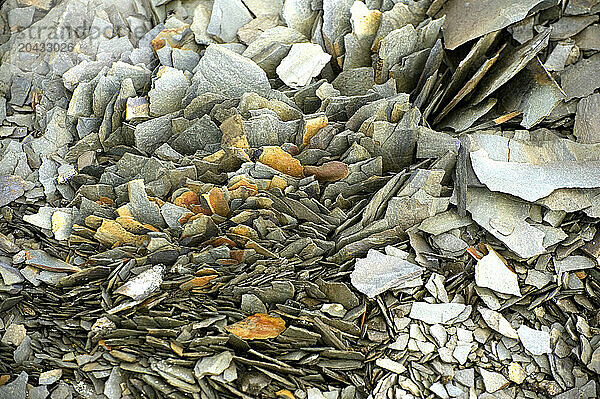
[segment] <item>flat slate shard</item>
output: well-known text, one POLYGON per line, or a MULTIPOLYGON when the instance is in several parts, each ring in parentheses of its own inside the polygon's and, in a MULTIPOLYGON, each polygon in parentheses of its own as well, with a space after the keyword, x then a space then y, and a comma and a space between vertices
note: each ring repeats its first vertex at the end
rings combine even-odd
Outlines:
POLYGON ((424 270, 423 268, 396 256, 390 256, 374 250, 369 250, 367 257, 356 261, 355 268, 351 275, 352 284, 361 292, 371 298, 390 289, 398 289, 415 280, 419 280, 424 270))
POLYGON ((214 35, 225 42, 233 41, 236 37, 238 29, 252 20, 252 16, 241 0, 215 0, 212 8, 210 21, 206 29, 207 33, 214 35))
POLYGON ((171 122, 174 116, 169 114, 156 118, 154 118, 136 125, 134 133, 135 143, 136 147, 147 153, 153 153, 156 149, 170 138, 172 134, 172 129, 171 122))
POLYGON ((206 49, 196 68, 196 72, 192 80, 192 85, 190 89, 194 88, 194 84, 202 87, 203 91, 223 94, 228 97, 235 98, 240 98, 244 93, 251 92, 255 92, 262 95, 270 93, 271 89, 268 79, 265 73, 255 62, 232 51, 223 46, 211 44, 206 49))
POLYGON ((488 288, 501 293, 520 296, 521 294, 516 273, 509 269, 504 259, 495 251, 490 246, 488 249, 489 253, 477 262, 475 266, 475 281, 478 286, 488 288))
POLYGON ((26 399, 27 395, 27 390, 26 388, 29 376, 25 371, 22 371, 14 380, 0 387, 0 399, 26 399))
POLYGON ((160 116, 175 112, 181 109, 181 102, 189 85, 188 79, 181 70, 165 67, 159 79, 154 82, 154 88, 150 90, 148 94, 149 98, 149 111, 152 116, 160 116))
POLYGON ((523 345, 527 351, 534 355, 542 355, 551 352, 550 341, 550 334, 547 332, 533 329, 522 324, 517 331, 520 341, 523 345))
POLYGON ((432 304, 424 302, 413 302, 409 316, 410 318, 420 320, 428 324, 452 324, 461 322, 469 318, 472 309, 470 305, 466 305, 458 303, 454 303, 432 304))
POLYGON ((79 272, 82 270, 78 266, 70 264, 62 260, 49 255, 45 251, 41 250, 27 250, 26 253, 26 258, 25 263, 34 267, 50 271, 57 272, 79 272))
POLYGON ((600 143, 600 94, 595 93, 580 100, 577 105, 577 111, 575 119, 574 131, 573 133, 577 139, 578 142, 585 143, 600 143))
POLYGON ((582 59, 576 63, 566 68, 560 75, 562 88, 566 94, 566 100, 585 97, 593 93, 596 89, 600 87, 600 76, 597 72, 600 67, 600 54, 595 54, 590 57, 582 59))
POLYGON ((528 201, 534 201, 548 196, 555 190, 563 188, 595 188, 600 186, 600 148, 598 144, 580 144, 552 135, 546 135, 541 132, 522 139, 505 137, 498 135, 476 134, 470 136, 472 144, 470 155, 470 159, 477 178, 491 190, 511 194, 528 201), (514 184, 517 182, 527 182, 527 184, 514 184))
POLYGON ((233 357, 232 353, 228 351, 225 351, 220 353, 213 356, 208 356, 203 358, 197 362, 194 368, 194 373, 197 379, 199 380, 207 375, 218 375, 225 371, 230 365, 232 361, 233 357))
POLYGON ((115 294, 125 295, 137 301, 143 300, 160 288, 165 270, 164 266, 158 265, 143 272, 139 275, 130 280, 114 291, 115 294))
POLYGON ((500 312, 499 312, 480 306, 478 310, 486 324, 491 328, 506 337, 513 339, 518 339, 519 337, 517 332, 500 312))
POLYGON ((529 129, 538 124, 549 115, 559 102, 563 100, 565 96, 561 89, 537 58, 534 58, 524 69, 499 90, 500 107, 504 113, 518 111, 522 113, 522 119, 521 124, 524 128, 529 129))
POLYGON ((29 187, 28 183, 19 176, 11 175, 7 175, 3 176, 0 176, 0 206, 4 206, 8 204, 22 196, 29 187))
POLYGON ((291 49, 288 55, 284 58, 276 69, 277 74, 282 81, 291 87, 302 87, 310 83, 311 79, 319 74, 332 57, 328 54, 324 53, 320 46, 312 43, 297 43, 292 45, 291 49))
POLYGON ((542 50, 548 45, 551 29, 548 28, 542 31, 529 41, 512 50, 504 51, 492 69, 482 80, 479 85, 472 101, 475 105, 486 98, 511 79, 520 71, 542 50))
POLYGON ((493 2, 466 2, 458 0, 451 0, 446 3, 442 12, 446 17, 443 29, 446 48, 451 50, 473 39, 503 28, 522 20, 533 10, 539 6, 546 7, 544 0, 527 0, 523 1, 515 0, 504 0, 493 2))
POLYGON ((528 223, 526 219, 529 215, 530 205, 503 194, 492 192, 484 188, 470 187, 467 192, 466 207, 474 221, 501 241, 511 250, 524 259, 544 253, 546 248, 542 245, 545 234, 528 223))

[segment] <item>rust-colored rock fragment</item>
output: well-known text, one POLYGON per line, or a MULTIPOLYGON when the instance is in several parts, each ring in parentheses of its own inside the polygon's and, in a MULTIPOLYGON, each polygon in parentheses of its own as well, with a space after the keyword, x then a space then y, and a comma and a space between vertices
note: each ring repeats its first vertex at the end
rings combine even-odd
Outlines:
POLYGON ((146 234, 151 231, 160 231, 157 228, 149 224, 144 224, 136 220, 132 217, 126 216, 120 216, 116 218, 116 222, 120 224, 125 230, 134 234, 146 234))
POLYGON ((177 197, 173 202, 175 205, 186 208, 190 209, 194 205, 199 205, 200 203, 198 195, 195 192, 191 191, 187 191, 177 197))
POLYGON ((319 115, 309 119, 304 120, 302 145, 308 145, 312 137, 316 135, 319 130, 328 125, 328 119, 326 115, 319 115))
POLYGON ((181 45, 182 37, 185 31, 189 28, 188 23, 180 27, 169 29, 163 29, 152 41, 152 46, 155 52, 156 51, 168 44, 171 48, 179 48, 181 45))
POLYGON ((122 225, 115 221, 105 219, 97 230, 94 238, 109 248, 125 244, 142 245, 146 239, 146 237, 128 232, 122 225))
POLYGON ((205 286, 206 285, 213 279, 217 277, 217 274, 212 274, 214 275, 210 275, 195 277, 181 284, 180 287, 181 290, 188 291, 194 288, 201 287, 205 286))
POLYGON ((291 176, 300 178, 303 177, 303 168, 300 162, 282 149, 276 146, 266 146, 262 148, 262 152, 260 155, 258 161, 278 171, 291 176))
POLYGON ((344 163, 339 161, 330 161, 318 166, 304 166, 304 175, 309 176, 314 175, 317 180, 324 182, 332 182, 343 179, 348 176, 349 172, 348 166, 344 163))
POLYGON ((208 194, 203 194, 203 198, 207 201, 211 211, 216 214, 225 217, 229 216, 230 211, 229 204, 222 189, 217 187, 215 187, 210 190, 208 194))
POLYGON ((240 338, 249 340, 258 339, 264 339, 275 338, 285 330, 285 322, 282 318, 269 316, 268 314, 262 313, 258 313, 248 317, 245 319, 231 325, 225 327, 226 330, 240 338))

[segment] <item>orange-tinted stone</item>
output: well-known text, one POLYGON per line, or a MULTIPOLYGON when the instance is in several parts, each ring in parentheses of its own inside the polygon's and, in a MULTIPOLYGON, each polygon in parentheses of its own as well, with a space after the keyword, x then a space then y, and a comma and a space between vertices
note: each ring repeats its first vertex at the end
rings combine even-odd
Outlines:
POLYGON ((302 145, 308 145, 310 142, 310 140, 319 130, 328 125, 328 117, 324 115, 320 115, 304 121, 302 145))
POLYGON ((282 190, 286 188, 287 184, 286 180, 278 176, 273 176, 267 187, 267 191, 273 188, 278 188, 282 190))
POLYGON ((110 198, 104 196, 100 196, 102 197, 99 197, 98 201, 96 201, 97 204, 102 205, 107 205, 112 206, 115 204, 113 200, 110 198))
POLYGON ((95 239, 108 247, 112 247, 127 244, 131 244, 139 246, 143 245, 143 244, 146 239, 146 236, 136 235, 125 230, 118 222, 111 220, 107 220, 105 219, 97 230, 94 236, 95 239))
POLYGON ((163 29, 152 41, 152 46, 155 52, 156 51, 163 47, 168 43, 170 47, 175 48, 179 48, 180 46, 181 39, 176 37, 181 35, 189 27, 188 23, 178 28, 167 29, 163 29))
POLYGON ((217 275, 213 274, 214 275, 210 275, 195 277, 190 280, 185 282, 180 285, 180 289, 186 291, 188 291, 194 288, 198 287, 202 287, 206 285, 213 279, 217 277, 217 275))
POLYGON ((208 194, 203 194, 204 199, 206 200, 212 212, 218 215, 225 217, 229 216, 230 210, 229 205, 224 193, 222 189, 217 187, 213 187, 208 194))
POLYGON ((283 389, 278 391, 277 390, 276 394, 279 397, 286 399, 296 399, 294 395, 290 391, 286 389, 283 389))
POLYGON ((126 216, 120 216, 116 218, 116 222, 120 224, 124 229, 134 234, 145 234, 151 231, 155 231, 156 232, 160 230, 149 224, 144 224, 136 220, 132 217, 126 216))
POLYGON ((182 207, 191 209, 190 207, 195 205, 199 205, 200 201, 198 196, 195 192, 191 191, 187 191, 178 196, 173 202, 176 205, 182 207))
POLYGON ((268 314, 262 313, 258 313, 231 325, 225 327, 226 330, 240 338, 249 340, 258 339, 264 339, 275 338, 285 330, 285 322, 282 318, 269 316, 268 314))
POLYGON ((266 146, 262 148, 262 152, 259 157, 260 162, 278 171, 291 176, 300 178, 304 177, 303 172, 303 168, 300 162, 278 146, 266 146))

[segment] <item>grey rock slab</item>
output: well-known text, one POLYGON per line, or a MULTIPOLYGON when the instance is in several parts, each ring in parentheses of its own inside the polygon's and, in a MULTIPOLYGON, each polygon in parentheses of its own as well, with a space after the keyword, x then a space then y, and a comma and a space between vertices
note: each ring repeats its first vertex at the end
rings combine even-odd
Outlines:
POLYGON ((42 229, 48 229, 48 230, 52 228, 52 223, 51 219, 54 212, 55 208, 51 207, 43 206, 38 209, 38 214, 24 215, 23 220, 29 223, 42 229))
POLYGON ((505 260, 494 250, 488 246, 489 253, 479 260, 475 266, 475 281, 478 286, 488 288, 501 293, 518 296, 521 296, 517 274, 508 268, 505 260))
POLYGON ((25 192, 27 188, 27 190, 31 188, 29 183, 24 180, 19 176, 11 175, 7 175, 3 176, 0 176, 0 206, 4 206, 8 204, 22 196, 25 192))
POLYGON ((306 37, 311 37, 311 32, 314 21, 319 11, 312 8, 312 0, 285 0, 282 14, 287 26, 296 30, 303 34, 306 37))
POLYGON ((457 303, 432 304, 425 302, 413 302, 409 316, 409 317, 415 319, 420 320, 428 324, 452 324, 464 321, 470 316, 472 308, 468 305, 457 303))
POLYGON ((5 285, 12 285, 21 283, 25 280, 19 270, 1 261, 0 262, 0 273, 1 279, 5 285))
POLYGON ((526 350, 532 354, 537 356, 552 352, 551 351, 550 342, 550 334, 547 332, 533 329, 522 324, 517 330, 518 335, 521 342, 526 350))
POLYGON ((237 30, 252 20, 252 16, 241 0, 215 0, 212 9, 210 22, 207 27, 207 32, 217 37, 225 42, 230 42, 236 40, 237 30))
POLYGON ((161 214, 163 218, 169 227, 170 228, 179 228, 182 226, 179 222, 180 218, 184 215, 191 212, 186 208, 181 207, 168 202, 166 202, 160 209, 161 214))
POLYGON ((211 0, 199 0, 194 10, 193 19, 190 28, 194 34, 195 41, 199 44, 208 45, 215 42, 211 35, 207 31, 211 18, 212 7, 214 2, 211 0))
POLYGON ((186 155, 194 154, 197 151, 203 149, 208 145, 220 143, 222 138, 222 132, 212 120, 209 115, 204 115, 181 133, 173 138, 169 143, 173 149, 179 153, 186 155))
POLYGON ((164 226, 164 221, 160 213, 160 210, 157 204, 149 200, 145 189, 144 180, 142 179, 137 179, 129 182, 128 185, 129 207, 135 219, 142 223, 147 223, 158 228, 164 226))
POLYGON ((332 55, 335 59, 343 53, 343 36, 347 33, 351 31, 351 25, 350 21, 351 13, 351 7, 355 0, 323 0, 323 16, 322 33, 328 53, 332 55))
POLYGON ((24 324, 12 323, 6 329, 4 333, 0 342, 6 345, 19 346, 26 336, 27 332, 24 324))
POLYGON ((40 373, 39 380, 39 384, 42 385, 50 385, 54 383, 59 380, 62 376, 63 370, 61 369, 52 369, 54 370, 50 370, 40 373))
POLYGON ((531 10, 544 3, 544 0, 502 0, 494 2, 466 2, 459 0, 451 0, 446 3, 442 12, 446 17, 443 28, 445 48, 452 50, 473 39, 503 28, 520 21, 524 19, 531 10))
POLYGON ((26 399, 27 395, 27 391, 26 387, 29 376, 24 370, 17 377, 17 378, 3 386, 0 386, 0 399, 26 399))
POLYGON ((593 93, 600 85, 600 74, 597 73, 600 67, 600 54, 596 54, 588 58, 582 59, 576 63, 566 68, 561 74, 561 86, 567 96, 566 100, 585 97, 593 93))
POLYGON ((478 311, 487 325, 494 330, 507 337, 513 339, 518 339, 518 335, 516 330, 512 326, 501 313, 484 307, 478 307, 478 311))
POLYGON ((361 67, 359 68, 348 69, 339 73, 332 83, 334 88, 340 91, 341 95, 348 96, 355 96, 367 94, 368 90, 372 88, 374 84, 374 71, 372 67, 361 67))
POLYGON ((474 221, 504 243, 511 250, 521 257, 526 258, 544 253, 545 249, 542 244, 544 237, 544 233, 532 226, 525 220, 529 215, 530 204, 518 201, 506 195, 492 192, 484 188, 471 187, 467 193, 467 209, 474 221))
POLYGON ((562 274, 567 272, 574 271, 589 269, 593 268, 598 266, 597 262, 585 256, 577 255, 571 255, 561 259, 553 259, 555 270, 559 277, 560 282, 562 274))
POLYGON ((34 6, 14 8, 7 12, 8 24, 12 32, 19 31, 25 28, 27 28, 32 24, 35 10, 36 9, 34 6))
POLYGON ((27 100, 30 90, 32 83, 31 78, 26 75, 19 74, 15 74, 12 79, 12 83, 10 91, 11 95, 10 104, 18 106, 23 106, 27 100))
POLYGON ((406 283, 420 278, 424 270, 422 267, 396 256, 390 256, 372 249, 368 253, 366 258, 357 259, 354 270, 351 274, 351 283, 361 292, 372 298, 390 289, 399 288, 403 287, 406 283))
POLYGON ((121 399, 122 395, 122 390, 121 385, 124 381, 123 380, 123 376, 121 372, 120 367, 116 366, 117 367, 113 367, 109 376, 105 383, 104 388, 104 395, 109 399, 121 399))
POLYGON ((151 119, 135 126, 134 137, 136 147, 145 152, 151 154, 161 145, 167 141, 172 136, 172 129, 171 122, 175 115, 165 115, 160 117, 151 119))
POLYGON ((491 393, 497 392, 507 386, 509 382, 502 374, 495 372, 490 371, 480 367, 479 370, 480 375, 482 376, 486 392, 491 393))
POLYGON ((419 230, 420 230, 432 235, 438 235, 449 231, 453 229, 464 227, 474 222, 469 216, 459 216, 455 209, 451 209, 423 220, 419 226, 419 230))
POLYGON ((498 97, 500 100, 500 107, 507 112, 519 111, 523 113, 522 121, 520 123, 524 128, 529 129, 540 122, 551 113, 558 103, 562 101, 565 97, 562 90, 537 58, 530 61, 528 65, 503 87, 498 91, 498 97))
POLYGON ((229 367, 233 359, 232 353, 228 351, 225 351, 218 354, 211 356, 207 356, 199 360, 196 364, 194 369, 194 373, 197 379, 199 380, 207 375, 219 375, 229 367))
POLYGON ((103 116, 106 108, 112 98, 115 94, 119 92, 120 87, 120 83, 115 76, 102 76, 98 81, 94 90, 92 103, 93 111, 94 115, 99 118, 103 116))
POLYGON ((31 344, 31 338, 27 335, 15 350, 13 356, 15 363, 19 364, 23 364, 25 361, 29 360, 30 356, 34 353, 31 344))
POLYGON ((280 65, 276 68, 276 72, 280 79, 288 86, 295 88, 306 86, 310 82, 312 78, 318 76, 327 63, 331 60, 331 55, 325 53, 319 45, 310 43, 297 43, 292 45, 289 54, 281 61, 280 65))
POLYGON ((92 100, 93 102, 94 88, 92 82, 81 82, 75 89, 72 96, 67 113, 67 115, 74 117, 87 117, 92 115, 93 111, 92 100))
POLYGON ((0 97, 0 125, 2 125, 2 124, 6 118, 6 107, 7 103, 6 98, 2 97, 0 97))
POLYGON ((589 26, 580 33, 573 38, 573 39, 580 50, 588 51, 591 50, 596 51, 600 50, 600 24, 595 24, 590 26, 589 26))
POLYGON ((221 94, 233 98, 240 98, 245 92, 255 92, 259 94, 268 94, 271 90, 268 79, 264 71, 253 61, 221 46, 210 44, 206 50, 198 65, 194 76, 191 82, 196 82, 208 91, 221 94))
POLYGON ((599 347, 594 350, 594 351, 591 356, 589 362, 587 363, 587 367, 591 370, 598 374, 600 374, 600 347, 599 347))
POLYGON ((149 86, 152 72, 142 65, 132 65, 122 61, 118 61, 113 63, 111 68, 108 73, 108 75, 113 75, 117 77, 120 83, 127 78, 131 78, 136 91, 139 92, 145 87, 149 86))
POLYGON ((375 80, 378 84, 385 83, 388 79, 390 70, 394 65, 399 63, 402 59, 415 51, 417 46, 418 38, 417 32, 413 26, 409 24, 404 26, 389 33, 381 42, 379 47, 378 56, 381 61, 381 70, 378 69, 375 80))
POLYGON ((263 302, 261 301, 259 297, 254 294, 249 293, 247 294, 242 294, 241 301, 241 310, 248 313, 252 314, 259 313, 267 313, 267 309, 263 302))
POLYGON ((31 399, 46 399, 49 395, 50 394, 47 387, 45 386, 40 386, 36 387, 31 387, 28 392, 28 398, 31 399))
POLYGON ((567 60, 570 54, 574 47, 574 41, 562 41, 558 42, 550 54, 545 61, 544 66, 548 71, 560 71, 564 70, 567 60))
POLYGON ((561 40, 569 38, 580 32, 591 24, 598 21, 598 15, 585 15, 583 16, 563 16, 557 21, 551 24, 552 30, 550 37, 551 40, 561 40))
POLYGON ((165 67, 166 69, 154 83, 154 88, 150 90, 148 94, 150 103, 149 109, 151 116, 162 116, 182 109, 181 102, 189 85, 189 81, 181 70, 165 67))
POLYGON ((531 285, 539 289, 544 287, 554 279, 552 274, 537 270, 529 270, 526 277, 525 282, 526 284, 531 285))
POLYGON ((471 135, 471 148, 470 159, 477 178, 491 190, 511 194, 529 201, 535 201, 548 196, 555 190, 562 188, 595 188, 600 186, 600 144, 580 144, 552 135, 545 135, 533 136, 512 139, 498 135, 471 135), (518 182, 527 182, 527 184, 515 184, 518 182))
POLYGON ((190 50, 186 50, 175 48, 173 48, 171 56, 172 58, 172 66, 177 69, 192 72, 198 63, 200 58, 199 54, 194 51, 190 50))
POLYGON ((573 133, 577 139, 578 142, 585 143, 600 143, 600 94, 596 93, 579 100, 576 113, 573 133))
POLYGON ((551 29, 545 29, 539 33, 529 41, 514 49, 504 51, 500 56, 493 69, 482 78, 478 85, 477 90, 473 99, 473 103, 477 104, 494 92, 512 78, 528 64, 543 49, 547 46, 551 29))
POLYGON ((406 368, 403 364, 386 357, 382 357, 384 358, 380 358, 376 359, 375 364, 380 367, 384 369, 392 372, 396 374, 400 374, 404 373, 407 369, 406 368))

